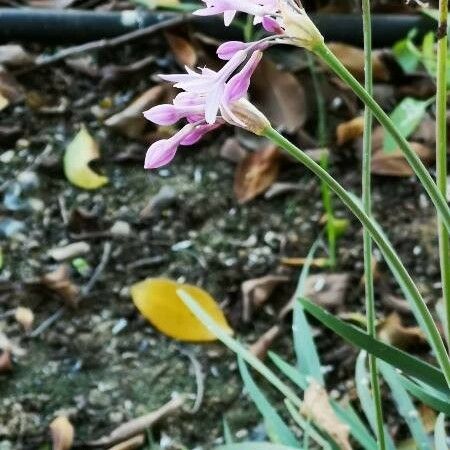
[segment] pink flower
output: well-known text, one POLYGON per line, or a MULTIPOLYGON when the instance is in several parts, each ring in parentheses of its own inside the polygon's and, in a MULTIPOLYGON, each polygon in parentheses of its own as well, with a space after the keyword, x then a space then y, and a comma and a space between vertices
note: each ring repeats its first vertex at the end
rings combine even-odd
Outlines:
POLYGON ((271 15, 277 13, 276 0, 203 0, 206 6, 205 8, 194 11, 194 15, 207 16, 220 14, 224 13, 224 22, 226 26, 230 25, 237 12, 243 12, 255 16, 255 23, 259 23, 265 15, 271 15))
MULTIPOLYGON (((151 145, 146 156, 144 167, 148 169, 160 167, 169 163, 174 157, 179 145, 191 145, 199 141, 205 134, 226 122, 246 128, 245 109, 252 109, 240 101, 246 97, 252 75, 262 57, 261 51, 255 51, 249 55, 245 50, 238 50, 224 66, 218 72, 205 68, 198 72, 187 68, 185 74, 165 75, 161 77, 183 91, 176 96, 172 104, 158 105, 143 113, 147 119, 159 125, 172 125, 184 118, 188 123, 171 138, 158 141, 151 145), (239 102, 238 114, 231 113, 239 102)), ((263 120, 258 115, 256 121, 263 120)), ((267 127, 267 119, 262 126, 267 127)), ((253 108, 251 116, 255 116, 253 108)))

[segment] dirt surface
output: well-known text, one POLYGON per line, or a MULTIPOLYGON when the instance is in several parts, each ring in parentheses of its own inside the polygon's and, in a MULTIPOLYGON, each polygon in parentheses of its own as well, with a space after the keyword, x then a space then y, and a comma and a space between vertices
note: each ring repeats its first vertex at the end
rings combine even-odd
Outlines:
MULTIPOLYGON (((151 66, 113 84, 101 82, 61 64, 22 75, 18 78, 26 90, 26 100, 1 112, 2 126, 18 130, 3 137, 1 148, 0 182, 32 179, 21 198, 33 199, 31 210, 13 211, 3 204, 0 218, 20 220, 23 230, 11 238, 0 239, 5 264, 0 274, 0 331, 23 350, 13 356, 13 371, 0 375, 0 450, 49 449, 48 423, 59 413, 67 413, 76 430, 76 448, 86 448, 85 442, 102 436, 127 420, 156 409, 177 393, 190 394, 185 411, 167 418, 151 431, 156 441, 169 448, 208 447, 221 439, 223 417, 240 437, 262 438, 261 418, 243 394, 234 356, 220 345, 191 345, 174 342, 154 330, 138 313, 130 299, 129 286, 147 277, 162 276, 199 285, 211 293, 222 305, 239 338, 251 343, 276 322, 277 313, 292 295, 299 269, 279 265, 281 257, 304 257, 321 230, 323 210, 319 185, 304 168, 283 162, 279 180, 299 184, 295 191, 269 199, 261 197, 240 206, 232 195, 235 165, 219 156, 223 142, 235 132, 229 129, 217 132, 198 146, 181 150, 172 165, 149 173, 142 168, 146 145, 145 140, 132 140, 103 125, 97 114, 100 108, 107 116, 126 107, 135 96, 152 86, 155 73, 175 70, 174 62, 156 37, 144 46, 125 46, 113 54, 106 52, 95 54, 97 66, 135 61, 152 48, 156 59, 151 66), (69 264, 72 284, 85 289, 105 253, 105 245, 111 245, 103 271, 89 293, 82 298, 77 307, 66 306, 59 293, 43 287, 40 278, 60 266, 48 255, 50 250, 75 242, 87 242, 91 248, 83 257, 90 269, 84 275, 69 264), (64 177, 61 160, 64 150, 83 122, 99 143, 102 155, 101 170, 110 178, 107 187, 86 192, 71 185, 64 177), (253 315, 250 324, 242 322, 241 282, 272 273, 285 273, 291 281, 276 289, 269 303, 253 315), (64 306, 63 315, 35 337, 27 336, 8 312, 19 306, 30 307, 35 316, 34 330, 64 306), (194 364, 199 363, 205 378, 205 394, 198 413, 188 414, 198 388, 194 364), (143 217, 142 211, 156 195, 159 200, 150 217, 143 217), (65 103, 60 111, 43 112, 35 103, 54 106, 65 103), (118 235, 109 231, 117 222, 126 235, 118 235)), ((415 276, 427 301, 432 305, 440 297, 434 211, 414 178, 374 177, 374 210, 407 266, 415 276)), ((339 312, 363 311, 362 270, 362 231, 340 203, 336 201, 336 216, 351 218, 351 225, 339 242, 338 265, 331 272, 349 272, 351 279, 343 302, 334 308, 339 312)), ((330 374, 328 387, 337 396, 351 391, 354 352, 335 337, 317 328, 319 348, 330 374)), ((359 194, 359 153, 351 146, 339 148, 331 144, 331 170, 346 187, 359 194)), ((380 261, 378 282, 383 294, 376 305, 384 317, 393 309, 385 300, 389 294, 400 295, 385 266, 380 261)), ((283 323, 285 332, 271 347, 293 362, 289 317, 283 323)), ((314 131, 315 119, 313 113, 304 128, 314 131)))

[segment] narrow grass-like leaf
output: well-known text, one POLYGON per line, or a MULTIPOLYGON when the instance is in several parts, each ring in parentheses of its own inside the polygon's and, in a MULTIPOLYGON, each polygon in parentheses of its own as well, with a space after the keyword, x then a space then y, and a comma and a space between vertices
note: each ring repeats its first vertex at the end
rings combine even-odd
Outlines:
POLYGON ((284 383, 277 375, 241 344, 233 338, 205 312, 196 300, 184 290, 180 289, 176 292, 192 312, 208 329, 212 333, 230 349, 245 360, 250 365, 262 375, 287 398, 299 408, 302 402, 291 388, 284 383))
POLYGON ((269 437, 272 442, 295 447, 301 447, 295 436, 256 384, 251 375, 242 357, 238 356, 238 367, 245 387, 249 395, 264 418, 266 429, 269 437))
POLYGON ((384 378, 390 387, 392 396, 398 408, 399 413, 404 419, 410 431, 416 445, 419 450, 431 450, 429 438, 421 420, 420 416, 407 392, 402 385, 399 379, 399 376, 391 366, 381 361, 380 360, 379 368, 384 378))
MULTIPOLYGON (((410 97, 406 97, 400 102, 391 114, 390 117, 403 137, 408 138, 412 132, 416 129, 425 114, 426 110, 429 105, 429 101, 417 100, 410 97)), ((387 131, 384 138, 384 151, 388 153, 393 151, 398 147, 394 139, 387 131)))
POLYGON ((238 443, 222 445, 214 448, 214 450, 295 450, 299 450, 296 448, 283 445, 279 444, 275 444, 268 442, 241 442, 243 443, 238 443))
POLYGON ((435 425, 434 436, 435 450, 448 450, 447 439, 445 427, 445 418, 444 414, 440 414, 437 419, 435 425))
MULTIPOLYGON (((298 302, 294 302, 293 313, 293 323, 292 327, 293 331, 294 349, 296 354, 299 371, 304 374, 313 378, 322 385, 324 385, 324 379, 322 374, 320 361, 310 326, 307 321, 302 305, 298 302)), ((320 243, 320 239, 317 239, 311 247, 309 251, 301 272, 299 278, 294 298, 298 298, 304 296, 306 282, 315 253, 320 243)))
POLYGON ((364 423, 363 423, 358 415, 351 406, 344 407, 337 402, 331 401, 332 406, 337 416, 340 420, 348 425, 351 433, 354 439, 359 442, 360 445, 367 450, 377 450, 378 448, 377 443, 364 423))
POLYGON ((440 391, 438 391, 426 385, 420 385, 416 383, 410 379, 403 376, 399 376, 399 380, 402 385, 410 394, 435 410, 450 416, 450 396, 440 391))
POLYGON ((296 367, 293 366, 284 361, 280 356, 273 352, 269 351, 268 354, 273 363, 277 366, 278 369, 294 383, 303 390, 307 389, 308 383, 306 376, 299 372, 296 367))
POLYGON ((330 314, 322 308, 318 306, 306 299, 300 298, 299 300, 307 311, 328 328, 356 347, 365 350, 369 353, 399 369, 401 369, 404 373, 422 381, 440 391, 448 394, 448 387, 443 373, 435 367, 396 348, 383 343, 357 328, 344 322, 330 314))
MULTIPOLYGON (((339 419, 348 425, 354 438, 367 450, 377 450, 377 445, 375 440, 369 431, 351 407, 344 408, 337 402, 331 399, 330 402, 339 419)), ((296 368, 286 362, 279 356, 273 352, 269 352, 269 356, 278 369, 302 390, 306 389, 308 382, 304 376, 298 372, 296 368)))
MULTIPOLYGON (((363 411, 374 433, 376 433, 376 422, 373 399, 369 387, 370 381, 366 366, 367 352, 363 351, 358 354, 356 364, 355 379, 357 392, 363 411)), ((395 445, 387 429, 385 431, 386 444, 389 450, 395 450, 395 445)))

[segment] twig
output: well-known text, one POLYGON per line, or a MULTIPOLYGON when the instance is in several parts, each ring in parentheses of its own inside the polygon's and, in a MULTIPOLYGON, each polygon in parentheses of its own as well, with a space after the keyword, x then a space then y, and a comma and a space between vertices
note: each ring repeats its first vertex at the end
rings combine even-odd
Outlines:
POLYGON ((191 409, 187 411, 191 414, 194 414, 198 412, 200 408, 203 401, 204 395, 204 376, 200 362, 198 360, 192 352, 186 349, 179 349, 182 354, 188 357, 192 365, 194 372, 197 388, 196 396, 195 399, 194 404, 191 409))
POLYGON ((111 242, 107 241, 104 245, 103 253, 100 261, 92 276, 85 286, 81 290, 81 294, 83 298, 88 295, 98 280, 105 268, 110 258, 112 246, 111 242))
POLYGON ((114 47, 140 38, 146 37, 157 32, 186 22, 190 20, 191 14, 177 14, 168 19, 141 29, 135 30, 132 31, 114 38, 106 39, 106 38, 67 48, 60 51, 50 56, 41 55, 40 57, 36 58, 34 65, 19 71, 15 74, 21 74, 62 60, 70 56, 76 55, 84 52, 114 47))
POLYGON ((64 314, 66 310, 66 306, 61 306, 55 313, 50 316, 39 325, 36 329, 32 331, 29 335, 30 338, 34 338, 38 336, 46 330, 54 323, 61 318, 64 314))

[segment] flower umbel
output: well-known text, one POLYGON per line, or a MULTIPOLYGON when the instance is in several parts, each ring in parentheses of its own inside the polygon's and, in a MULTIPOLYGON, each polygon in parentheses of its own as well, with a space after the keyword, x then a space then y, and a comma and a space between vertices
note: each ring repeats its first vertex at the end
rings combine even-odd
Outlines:
MULTIPOLYGON (((223 12, 225 25, 229 25, 234 18, 237 12, 249 14, 254 16, 254 24, 261 23, 265 30, 273 34, 286 38, 291 44, 312 50, 316 46, 323 43, 324 39, 320 32, 311 20, 302 6, 300 0, 203 0, 206 6, 205 8, 195 11, 194 14, 204 16, 222 14, 223 12)), ((219 55, 223 55, 225 48, 219 55)))
POLYGON ((258 50, 251 52, 252 48, 248 47, 237 51, 232 55, 227 63, 217 72, 207 68, 202 69, 198 72, 187 68, 185 74, 167 75, 160 76, 164 80, 174 83, 175 87, 184 90, 175 97, 172 104, 157 105, 144 113, 144 117, 158 125, 172 125, 184 118, 188 123, 171 138, 158 141, 151 145, 147 153, 144 166, 148 169, 160 167, 169 163, 174 157, 179 145, 191 145, 197 142, 207 133, 223 124, 227 123, 247 129, 257 134, 261 134, 270 125, 267 120, 246 98, 252 75, 262 57, 262 53, 258 50))

